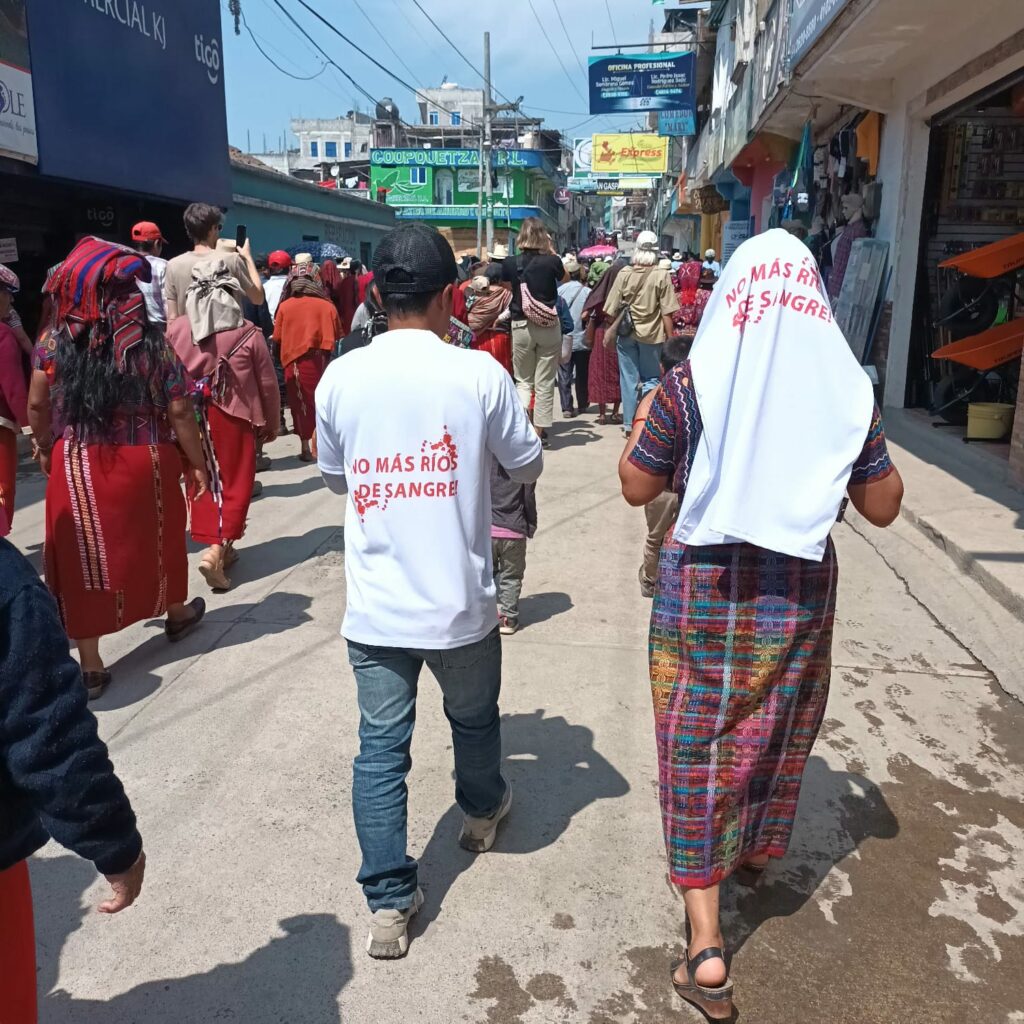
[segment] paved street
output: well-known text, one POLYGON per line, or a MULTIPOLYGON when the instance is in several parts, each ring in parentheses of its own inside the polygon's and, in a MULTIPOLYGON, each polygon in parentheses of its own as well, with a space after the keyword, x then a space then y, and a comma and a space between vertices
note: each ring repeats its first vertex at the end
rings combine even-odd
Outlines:
MULTIPOLYGON (((295 456, 295 438, 278 440, 229 594, 212 597, 206 626, 177 648, 168 646, 156 624, 139 625, 104 642, 116 683, 94 707, 139 817, 149 861, 145 890, 134 909, 109 920, 92 911, 102 892, 90 865, 51 845, 33 860, 44 1024, 286 1024, 421 1022, 647 1024, 699 1018, 671 993, 667 964, 682 943, 682 902, 667 886, 656 795, 656 764, 645 662, 646 614, 635 580, 643 517, 620 501, 614 470, 620 443, 613 427, 598 435, 589 418, 560 425, 539 490, 540 530, 529 551, 523 632, 505 643, 505 755, 517 802, 493 852, 475 860, 458 848, 449 738, 435 685, 424 675, 411 781, 410 838, 428 900, 405 962, 373 962, 363 953, 367 915, 354 879, 359 861, 350 810, 350 763, 357 745, 353 681, 337 631, 344 603, 342 505, 295 456)), ((741 1020, 757 1023, 1024 1022, 1024 808, 1024 712, 965 645, 954 617, 934 614, 913 581, 921 573, 949 599, 955 575, 939 554, 847 524, 836 531, 843 574, 832 693, 826 724, 807 772, 793 847, 757 893, 723 889, 741 1020)), ((14 543, 38 557, 42 533, 42 485, 22 480, 14 543)), ((966 616, 985 617, 980 597, 964 598, 966 616)))

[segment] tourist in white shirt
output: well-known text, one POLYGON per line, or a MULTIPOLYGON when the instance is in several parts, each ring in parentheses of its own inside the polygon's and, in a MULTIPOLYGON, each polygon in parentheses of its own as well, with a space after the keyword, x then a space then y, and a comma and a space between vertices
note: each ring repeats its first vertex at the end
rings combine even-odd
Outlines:
POLYGON ((373 914, 367 949, 372 958, 391 959, 403 956, 408 948, 407 923, 423 903, 415 862, 406 852, 407 787, 418 678, 425 663, 439 683, 452 730, 457 801, 465 816, 458 842, 472 852, 487 852, 511 803, 511 788, 501 773, 500 716, 501 651, 491 553, 490 466, 495 458, 515 481, 532 483, 542 469, 541 445, 508 374, 490 355, 445 344, 458 268, 450 246, 434 229, 414 223, 391 232, 380 242, 373 260, 374 279, 389 317, 389 331, 329 366, 316 391, 318 462, 330 490, 348 495, 346 522, 347 609, 342 629, 355 675, 360 713, 360 752, 354 762, 353 809, 363 860, 358 878, 373 914))
POLYGON ((160 327, 166 326, 167 318, 165 307, 165 285, 167 261, 160 256, 166 242, 157 224, 143 221, 133 225, 131 236, 134 247, 145 255, 151 267, 151 278, 149 282, 138 282, 138 288, 144 298, 149 322, 160 327))

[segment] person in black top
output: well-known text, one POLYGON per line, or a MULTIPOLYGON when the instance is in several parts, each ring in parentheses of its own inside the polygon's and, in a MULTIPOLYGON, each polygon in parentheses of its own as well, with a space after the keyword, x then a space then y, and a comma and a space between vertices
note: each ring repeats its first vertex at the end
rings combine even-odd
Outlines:
POLYGON ((98 738, 96 720, 87 708, 87 695, 79 665, 70 656, 67 638, 54 599, 24 557, 7 540, 0 540, 0 725, 0 945, 4 951, 0 974, 0 1020, 36 1021, 36 975, 31 895, 26 859, 53 838, 97 867, 113 888, 113 895, 98 906, 101 913, 115 914, 131 905, 141 891, 146 861, 133 810, 110 761, 105 744, 98 738))
POLYGON ((504 260, 503 281, 511 285, 513 367, 518 392, 525 407, 532 412, 534 426, 544 443, 553 420, 555 384, 561 349, 561 330, 556 305, 558 285, 567 279, 567 273, 540 218, 526 218, 517 238, 518 256, 504 260))

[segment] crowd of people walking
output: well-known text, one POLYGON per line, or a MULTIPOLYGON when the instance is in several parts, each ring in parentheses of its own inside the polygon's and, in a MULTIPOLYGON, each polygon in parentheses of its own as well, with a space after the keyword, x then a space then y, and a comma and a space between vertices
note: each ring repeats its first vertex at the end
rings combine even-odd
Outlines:
POLYGON ((128 907, 140 891, 146 862, 135 819, 86 706, 114 681, 100 653, 101 638, 160 615, 171 643, 187 637, 204 619, 205 599, 191 596, 185 535, 206 546, 198 570, 210 591, 227 591, 251 509, 262 447, 284 432, 284 398, 304 462, 316 461, 327 487, 346 501, 346 638, 361 720, 351 799, 362 860, 359 876, 371 915, 366 951, 376 959, 397 959, 408 951, 410 920, 423 904, 418 863, 407 853, 407 786, 419 675, 426 664, 438 682, 451 728, 461 847, 478 855, 490 850, 512 805, 512 787, 501 771, 501 638, 520 629, 519 601, 539 512, 535 489, 553 435, 555 392, 569 421, 596 409, 595 425, 621 425, 627 441, 618 469, 624 500, 647 510, 639 588, 652 601, 650 664, 663 828, 671 881, 684 892, 689 940, 669 979, 678 993, 713 1019, 730 1019, 734 991, 718 915, 719 887, 730 876, 752 886, 788 847, 804 767, 823 718, 829 678, 838 566, 829 534, 848 501, 873 525, 892 523, 903 499, 870 385, 831 316, 809 317, 787 298, 800 291, 828 310, 805 246, 783 230, 770 231, 742 245, 723 269, 710 251, 704 261, 660 254, 657 236, 643 231, 631 256, 585 265, 572 253, 560 257, 540 220, 525 221, 515 249, 461 269, 443 236, 417 223, 397 228, 378 245, 371 269, 278 251, 257 262, 249 245, 222 242, 220 210, 194 203, 184 215, 193 250, 164 263, 160 229, 149 221, 136 226, 130 246, 86 237, 49 273, 28 388, 19 367, 27 346, 9 319, 18 278, 0 267, 0 535, 14 518, 17 432, 31 425, 39 468, 46 474, 45 589, 12 545, 0 540, 0 615, 9 640, 0 671, 0 815, 15 827, 0 839, 0 933, 14 935, 11 980, 0 984, 0 1003, 20 1007, 13 1024, 35 1021, 31 910, 24 860, 51 836, 95 863, 115 889, 106 912, 128 907), (753 296, 758 266, 773 263, 795 269, 753 296), (73 752, 76 770, 60 774, 45 767, 73 752), (391 415, 380 416, 380 384, 386 379, 391 415), (85 792, 93 809, 87 819, 75 809, 85 792), (793 379, 813 379, 816 387, 795 390, 793 379))

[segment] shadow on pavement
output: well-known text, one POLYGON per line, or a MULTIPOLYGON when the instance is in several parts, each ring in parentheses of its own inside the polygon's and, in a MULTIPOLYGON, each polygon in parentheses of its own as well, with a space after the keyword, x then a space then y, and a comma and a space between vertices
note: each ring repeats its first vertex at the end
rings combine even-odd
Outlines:
POLYGON ((891 840, 899 835, 900 827, 882 792, 874 783, 860 775, 832 770, 821 757, 810 757, 805 771, 798 815, 789 852, 786 857, 770 866, 767 875, 756 890, 746 889, 730 881, 722 887, 722 914, 726 940, 735 955, 762 925, 770 919, 795 915, 819 890, 834 866, 838 865, 869 839, 891 840))
MULTIPOLYGON (((82 894, 96 877, 92 865, 71 856, 31 860, 36 916, 41 1024, 208 1024, 212 1021, 227 1020, 258 1024, 342 1024, 337 998, 352 976, 350 930, 330 914, 303 914, 279 922, 284 935, 272 938, 240 963, 222 964, 208 971, 181 978, 168 978, 145 983, 108 999, 75 999, 73 993, 55 989, 60 955, 66 940, 94 908, 82 905, 82 894)), ((118 986, 116 975, 111 977, 111 988, 118 986)), ((179 932, 179 938, 168 941, 188 942, 179 932)), ((125 958, 130 960, 131 950, 125 949, 125 958)))
POLYGON ((550 430, 553 450, 560 450, 575 447, 579 447, 600 440, 601 434, 573 420, 574 421, 564 421, 560 427, 556 424, 550 430))
POLYGON ((313 599, 307 595, 275 590, 261 601, 216 609, 217 618, 209 617, 188 637, 177 644, 170 644, 163 633, 163 619, 151 621, 159 631, 109 666, 113 681, 108 691, 90 706, 97 711, 112 710, 129 706, 150 696, 159 689, 163 681, 153 670, 173 663, 190 659, 213 650, 222 650, 252 642, 251 632, 234 628, 247 622, 258 623, 262 636, 281 634, 313 620, 309 612, 313 599))
POLYGON ((567 594, 559 592, 549 592, 538 594, 530 594, 520 600, 520 623, 522 627, 538 624, 570 610, 574 607, 571 597, 567 594))
POLYGON ((306 495, 318 490, 322 490, 326 487, 321 476, 316 475, 286 484, 269 484, 264 486, 260 500, 270 497, 296 497, 306 495))
MULTIPOLYGON (((547 717, 540 708, 531 714, 505 715, 502 719, 504 771, 514 788, 514 805, 500 832, 493 853, 500 855, 520 855, 533 853, 553 844, 566 832, 574 816, 596 801, 625 797, 630 785, 614 766, 595 750, 593 732, 588 728, 570 723, 562 716, 547 717)), ((446 895, 460 875, 470 868, 476 858, 457 846, 463 813, 455 804, 441 817, 420 859, 420 882, 427 898, 424 909, 414 921, 412 935, 420 933, 440 914, 446 895)))

